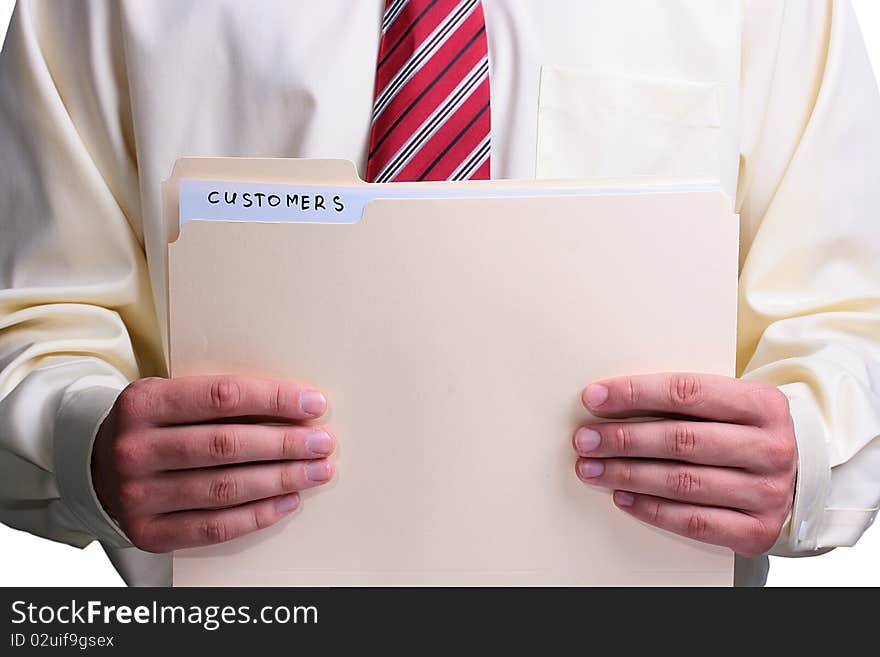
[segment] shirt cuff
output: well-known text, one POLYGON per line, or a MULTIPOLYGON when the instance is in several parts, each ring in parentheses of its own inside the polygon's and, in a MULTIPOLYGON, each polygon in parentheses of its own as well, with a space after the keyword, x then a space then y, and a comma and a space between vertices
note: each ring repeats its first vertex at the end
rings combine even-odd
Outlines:
POLYGON ((770 553, 777 556, 797 556, 820 549, 819 537, 825 520, 826 501, 830 490, 831 476, 824 420, 809 388, 802 382, 779 387, 789 400, 798 452, 798 469, 794 501, 788 520, 770 553))
POLYGON ((99 427, 114 405, 121 389, 104 385, 79 386, 75 384, 65 393, 56 416, 54 427, 54 466, 56 479, 62 501, 83 525, 87 532, 107 546, 117 548, 131 547, 131 543, 117 524, 109 515, 99 501, 93 485, 91 470, 92 447, 99 427))

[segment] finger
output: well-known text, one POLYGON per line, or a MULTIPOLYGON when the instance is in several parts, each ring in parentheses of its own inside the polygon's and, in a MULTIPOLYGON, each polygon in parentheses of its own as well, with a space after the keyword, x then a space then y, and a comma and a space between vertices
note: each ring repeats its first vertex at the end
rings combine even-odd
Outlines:
POLYGON ((155 514, 194 509, 211 509, 231 507, 255 500, 281 495, 322 485, 331 479, 333 474, 333 465, 329 458, 309 461, 296 461, 169 472, 160 474, 148 480, 138 480, 123 485, 120 494, 124 497, 123 508, 137 508, 142 514, 155 514))
POLYGON ((330 455, 335 447, 335 438, 323 427, 292 425, 228 424, 204 424, 153 429, 150 436, 140 441, 140 450, 144 456, 139 462, 144 472, 152 470, 176 470, 209 467, 231 464, 262 461, 319 459, 330 455))
POLYGON ((613 378, 590 384, 582 393, 583 402, 592 413, 601 417, 629 417, 651 415, 675 415, 696 417, 718 421, 761 426, 768 413, 768 405, 774 417, 779 408, 781 393, 774 387, 767 384, 714 375, 690 373, 661 373, 613 378))
POLYGON ((646 523, 697 541, 728 547, 743 556, 752 557, 762 554, 772 547, 777 537, 769 527, 759 519, 744 513, 728 509, 701 506, 623 491, 615 491, 613 499, 618 508, 646 523))
POLYGON ((297 509, 301 502, 300 497, 296 493, 288 495, 265 499, 222 510, 212 511, 185 511, 153 517, 136 525, 132 539, 139 548, 153 552, 168 552, 178 549, 210 545, 227 541, 270 526, 297 509))
POLYGON ((648 422, 599 423, 581 427, 574 435, 573 444, 579 455, 594 457, 633 457, 666 459, 727 467, 742 467, 757 472, 769 470, 767 441, 761 431, 755 428, 741 425, 720 423, 661 420, 648 422))
POLYGON ((197 423, 223 419, 250 416, 261 416, 291 421, 315 419, 325 412, 327 403, 323 394, 315 389, 290 381, 231 376, 200 376, 175 379, 145 379, 133 384, 131 396, 139 401, 134 402, 136 415, 148 418, 151 422, 168 425, 197 423))
POLYGON ((611 459, 580 459, 576 465, 577 475, 585 483, 610 489, 617 489, 657 496, 673 500, 745 510, 757 510, 764 507, 765 495, 776 494, 775 488, 771 491, 770 479, 765 485, 760 477, 735 469, 693 465, 666 461, 665 460, 611 459))

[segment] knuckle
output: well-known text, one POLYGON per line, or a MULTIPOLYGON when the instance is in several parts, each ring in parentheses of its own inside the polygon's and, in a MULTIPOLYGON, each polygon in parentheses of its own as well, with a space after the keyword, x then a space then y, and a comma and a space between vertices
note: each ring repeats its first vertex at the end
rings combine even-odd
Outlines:
POLYGON ((703 398, 703 388, 699 377, 692 374, 675 374, 670 377, 668 392, 669 400, 672 406, 692 406, 700 404, 703 398))
POLYGON ((696 449, 696 434, 693 427, 685 423, 679 423, 671 426, 666 436, 667 452, 671 455, 678 458, 683 458, 692 456, 696 449))
POLYGON ((116 405, 123 418, 148 418, 154 415, 160 403, 160 396, 163 379, 152 377, 137 380, 129 384, 119 395, 116 405))
POLYGON ((762 477, 756 488, 759 501, 755 506, 756 508, 774 512, 782 512, 787 513, 791 506, 793 501, 794 493, 793 489, 794 483, 794 477, 792 476, 785 481, 772 477, 762 477))
POLYGON ((122 523, 122 527, 132 544, 139 549, 151 552, 159 552, 163 551, 156 535, 151 529, 147 519, 139 519, 139 520, 122 523))
POLYGON ((264 529, 274 523, 272 519, 267 513, 261 513, 259 508, 255 508, 253 511, 252 520, 252 527, 256 530, 264 529))
POLYGON ((701 490, 701 481, 699 476, 695 473, 691 471, 683 469, 671 472, 667 475, 667 488, 673 495, 680 496, 687 496, 692 495, 701 490))
POLYGON ((694 540, 703 541, 709 536, 710 528, 710 524, 704 513, 697 511, 689 514, 684 532, 685 536, 694 540))
POLYGON ((281 459, 292 459, 296 457, 297 447, 297 442, 295 433, 291 430, 284 430, 281 437, 281 459))
POLYGON ((212 435, 209 446, 210 457, 214 460, 220 462, 227 462, 235 459, 240 451, 240 439, 236 432, 231 429, 227 428, 225 429, 219 429, 212 435))
POLYGON ((139 395, 137 388, 140 382, 135 382, 130 384, 121 391, 116 401, 116 406, 119 410, 121 415, 132 415, 136 414, 137 399, 139 395))
POLYGON ((786 470, 790 469, 797 459, 797 448, 795 442, 787 437, 783 438, 777 438, 767 441, 765 448, 765 458, 769 466, 775 470, 786 470))
POLYGON ((129 514, 136 511, 144 506, 145 502, 148 498, 148 492, 146 484, 139 480, 135 479, 131 479, 121 482, 117 492, 120 505, 124 513, 129 514))
POLYGON ((290 395, 285 395, 284 387, 279 383, 274 384, 274 393, 270 397, 270 405, 275 413, 280 415, 284 413, 289 403, 288 399, 290 395))
POLYGON ((239 484, 237 479, 234 475, 226 474, 212 479, 209 489, 209 501, 220 506, 226 506, 237 500, 239 484))
POLYGON ((635 475, 632 465, 625 459, 617 468, 617 481, 620 487, 626 489, 630 489, 634 483, 635 475))
POLYGON ((770 550, 773 546, 781 529, 781 524, 774 523, 769 525, 761 520, 757 520, 750 524, 745 536, 741 547, 737 552, 743 556, 750 558, 759 556, 770 550))
POLYGON ((294 467, 298 466, 286 465, 279 468, 279 484, 281 492, 285 493, 293 491, 297 489, 295 472, 294 467))
POLYGON ((786 395, 778 387, 768 384, 762 384, 757 387, 755 392, 758 396, 762 407, 767 418, 773 422, 785 422, 790 421, 790 404, 786 395))
POLYGON ((620 455, 625 455, 630 453, 632 446, 632 437, 630 428, 625 424, 620 424, 613 430, 613 438, 616 450, 620 455))
POLYGON ((241 396, 241 388, 239 383, 233 377, 221 377, 212 381, 209 387, 209 404, 212 409, 220 413, 226 413, 234 410, 239 407, 241 396))
POLYGON ((782 496, 781 488, 777 482, 772 477, 761 477, 756 487, 760 499, 767 505, 775 506, 775 504, 782 496))
POLYGON ((640 395, 640 390, 638 385, 635 381, 633 377, 626 377, 624 388, 628 404, 633 407, 637 406, 640 395))
POLYGON ((649 503, 647 511, 647 520, 650 524, 659 525, 662 518, 662 503, 658 500, 654 500, 649 503))
POLYGON ((227 541, 231 537, 229 527, 226 523, 218 519, 206 519, 199 522, 197 526, 197 530, 199 537, 205 542, 209 544, 221 543, 227 541))
POLYGON ((141 448, 136 440, 129 437, 119 437, 112 443, 111 450, 111 459, 116 470, 120 472, 124 472, 129 471, 135 467, 141 458, 141 448))

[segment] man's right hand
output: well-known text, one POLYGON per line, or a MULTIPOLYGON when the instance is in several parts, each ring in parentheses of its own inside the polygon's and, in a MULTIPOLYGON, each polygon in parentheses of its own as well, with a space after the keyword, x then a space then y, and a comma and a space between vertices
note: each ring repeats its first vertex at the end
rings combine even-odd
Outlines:
POLYGON ((327 403, 322 393, 292 382, 232 376, 208 376, 173 379, 148 378, 131 383, 121 394, 97 433, 92 458, 93 483, 100 502, 126 533, 135 546, 155 553, 222 542, 274 524, 299 506, 298 491, 324 484, 332 478, 334 439, 324 428, 306 422, 323 416, 327 403))

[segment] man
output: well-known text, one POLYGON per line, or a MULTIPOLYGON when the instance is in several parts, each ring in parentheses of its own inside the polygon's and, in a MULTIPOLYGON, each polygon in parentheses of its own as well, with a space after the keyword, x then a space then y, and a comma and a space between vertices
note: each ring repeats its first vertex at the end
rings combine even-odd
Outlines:
POLYGON ((736 550, 738 583, 763 583, 767 553, 807 555, 854 543, 875 516, 880 498, 880 142, 878 94, 852 11, 846 1, 553 1, 499 0, 264 2, 26 2, 18 4, 0 63, 2 331, 0 335, 0 497, 5 524, 79 546, 98 538, 130 584, 168 583, 170 549, 226 540, 281 520, 301 504, 297 492, 331 478, 334 436, 302 421, 320 419, 329 401, 306 383, 223 377, 165 380, 163 347, 166 231, 161 218, 160 183, 178 156, 342 157, 353 160, 370 180, 626 176, 711 177, 720 180, 742 217, 738 379, 666 372, 584 384, 584 404, 613 422, 578 429, 571 463, 584 483, 612 489, 619 510, 673 532, 736 550), (630 425, 625 418, 649 414, 667 419, 630 425))

